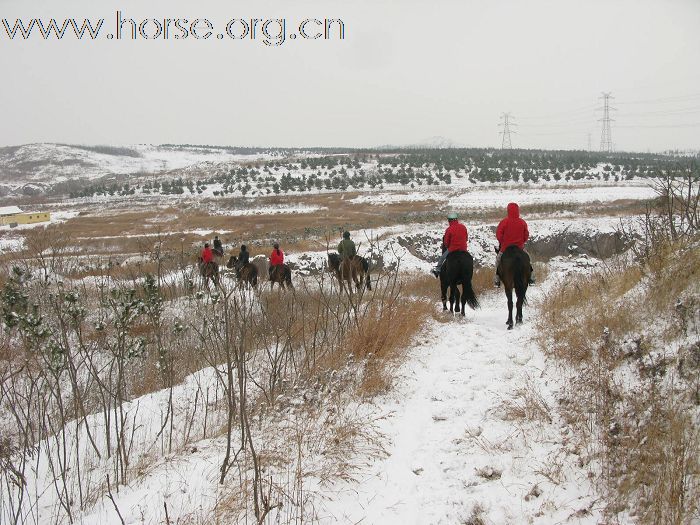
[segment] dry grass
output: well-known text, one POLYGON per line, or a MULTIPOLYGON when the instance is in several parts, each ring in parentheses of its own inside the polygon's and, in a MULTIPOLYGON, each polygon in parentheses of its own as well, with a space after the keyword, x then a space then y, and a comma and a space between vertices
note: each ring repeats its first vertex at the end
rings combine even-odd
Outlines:
POLYGON ((528 380, 525 384, 514 392, 510 398, 503 400, 498 408, 498 412, 503 419, 507 421, 536 421, 548 423, 552 423, 551 408, 533 383, 528 380))
POLYGON ((544 298, 537 323, 540 342, 545 351, 559 358, 574 364, 583 362, 590 359, 595 348, 600 347, 604 340, 622 340, 637 326, 638 318, 629 314, 642 308, 638 298, 627 298, 625 308, 617 303, 630 289, 639 284, 642 276, 640 271, 632 267, 625 267, 621 271, 600 273, 568 279, 544 298))
POLYGON ((403 357, 413 338, 421 329, 433 310, 432 305, 424 301, 402 299, 381 311, 373 308, 362 320, 357 330, 357 336, 351 339, 348 346, 351 353, 357 357, 366 359, 365 373, 359 390, 362 395, 370 397, 387 390, 391 385, 395 370, 403 357))
MULTIPOLYGON (((563 417, 575 431, 575 438, 601 468, 594 470, 600 489, 606 496, 606 515, 613 520, 623 511, 628 511, 639 524, 689 524, 700 516, 700 434, 693 414, 697 412, 699 368, 679 373, 686 364, 668 341, 699 340, 696 321, 700 248, 687 244, 656 252, 653 261, 643 266, 629 264, 609 267, 593 275, 572 278, 544 298, 538 329, 540 342, 544 350, 570 366, 570 383, 560 400, 563 417)), ((509 407, 515 417, 528 415, 521 402, 509 407)))

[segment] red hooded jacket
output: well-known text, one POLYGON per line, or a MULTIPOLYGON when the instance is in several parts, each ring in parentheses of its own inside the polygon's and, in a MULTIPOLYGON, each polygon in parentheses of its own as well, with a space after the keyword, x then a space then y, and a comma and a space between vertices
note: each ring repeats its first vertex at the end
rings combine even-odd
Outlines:
POLYGON ((202 250, 201 257, 201 258, 204 263, 208 263, 213 261, 213 253, 211 248, 210 247, 206 247, 202 250))
POLYGON ((280 250, 276 249, 274 250, 273 250, 270 256, 270 265, 272 266, 283 265, 284 261, 284 253, 280 250))
POLYGON ((508 246, 515 245, 522 249, 529 237, 529 233, 527 224, 519 215, 519 206, 515 203, 508 203, 507 208, 508 216, 501 221, 497 226, 496 235, 500 245, 501 254, 508 246))
POLYGON ((468 240, 468 234, 466 226, 461 223, 457 220, 452 220, 450 223, 444 234, 443 241, 444 246, 447 247, 448 252, 463 251, 467 252, 468 240))

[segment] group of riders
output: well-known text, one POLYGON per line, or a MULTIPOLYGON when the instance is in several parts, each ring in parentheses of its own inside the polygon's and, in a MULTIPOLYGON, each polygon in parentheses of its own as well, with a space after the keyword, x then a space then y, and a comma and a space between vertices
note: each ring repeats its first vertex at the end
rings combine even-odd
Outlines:
MULTIPOLYGON (((496 238, 499 245, 496 258, 496 272, 494 278, 494 286, 500 286, 499 267, 502 254, 508 246, 517 246, 520 250, 524 250, 524 246, 529 237, 528 225, 520 216, 520 212, 518 204, 512 202, 507 205, 507 216, 499 222, 496 231, 496 238)), ((433 270, 434 277, 439 277, 446 259, 453 252, 468 252, 468 232, 466 226, 458 221, 457 213, 448 213, 448 226, 443 236, 442 249, 442 254, 436 266, 433 270)), ((535 284, 534 275, 530 267, 529 285, 535 284)))
MULTIPOLYGON (((518 204, 510 202, 507 206, 507 216, 499 222, 496 231, 496 237, 499 247, 496 259, 496 273, 494 277, 494 286, 501 286, 498 270, 501 257, 505 249, 513 245, 522 250, 529 237, 529 232, 527 222, 521 218, 518 204)), ((442 254, 432 273, 438 278, 448 256, 454 252, 468 252, 468 232, 466 226, 460 222, 456 213, 452 212, 448 214, 448 226, 443 236, 442 245, 442 254)), ((214 261, 214 256, 224 257, 223 245, 219 237, 215 236, 212 247, 206 242, 200 256, 202 262, 206 264, 214 261)), ((351 239, 350 232, 345 231, 342 239, 338 245, 337 250, 341 260, 352 260, 356 255, 356 245, 351 239)), ((272 252, 269 257, 269 271, 271 276, 276 267, 284 266, 284 253, 280 248, 278 243, 274 243, 272 252)), ((238 257, 238 263, 241 267, 249 263, 250 255, 246 245, 241 245, 238 257)), ((534 274, 530 273, 529 284, 534 284, 534 274)))
MULTIPOLYGON (((205 243, 202 251, 200 255, 200 259, 203 264, 214 262, 214 256, 224 257, 224 249, 222 243, 217 234, 214 239, 212 248, 209 243, 205 243)), ((284 265, 284 252, 280 249, 279 245, 276 241, 273 245, 273 250, 269 257, 269 273, 272 274, 275 269, 284 265)), ((238 267, 242 267, 250 263, 250 253, 245 245, 241 245, 237 260, 238 267)))

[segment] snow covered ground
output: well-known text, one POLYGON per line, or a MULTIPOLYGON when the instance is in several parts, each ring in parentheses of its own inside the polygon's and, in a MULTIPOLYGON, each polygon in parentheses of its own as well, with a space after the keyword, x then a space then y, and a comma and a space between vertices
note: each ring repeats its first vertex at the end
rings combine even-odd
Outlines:
MULTIPOLYGON (((454 319, 449 313, 438 313, 407 350, 405 361, 398 369, 392 392, 346 410, 365 415, 361 419, 374 421, 374 428, 364 430, 379 437, 385 454, 357 455, 347 460, 355 468, 354 481, 340 480, 325 485, 314 474, 305 479, 306 507, 314 509, 315 518, 307 521, 324 525, 360 523, 390 525, 467 523, 477 515, 485 525, 570 523, 584 525, 598 524, 601 517, 587 471, 577 466, 576 450, 570 448, 566 426, 556 417, 557 377, 533 340, 538 298, 563 273, 577 269, 576 259, 559 258, 555 270, 543 285, 530 289, 530 304, 525 311, 525 323, 512 331, 505 330, 506 302, 500 289, 481 294, 481 308, 454 319), (539 412, 528 405, 534 399, 540 406, 539 412)), ((148 463, 141 478, 113 495, 126 524, 163 523, 163 501, 167 502, 171 520, 205 519, 220 501, 223 487, 217 488, 218 470, 222 455, 222 440, 217 438, 191 443, 185 451, 148 463)), ((178 410, 187 411, 187 400, 210 379, 206 370, 194 375, 174 392, 178 410)), ((86 524, 120 524, 110 501, 104 498, 78 522, 86 524)), ((133 401, 130 406, 140 406, 139 419, 152 412, 158 422, 168 393, 164 391, 133 401)), ((266 523, 277 523, 280 515, 273 512, 266 523)), ((151 435, 144 443, 157 442, 151 435)))
POLYGON ((594 187, 572 184, 568 187, 550 188, 540 184, 532 188, 515 187, 511 184, 503 184, 465 188, 461 191, 450 191, 446 192, 417 190, 412 192, 387 192, 367 193, 354 198, 349 202, 382 205, 400 202, 428 201, 432 200, 441 202, 450 207, 459 208, 487 208, 503 206, 504 202, 516 202, 522 205, 553 203, 582 203, 605 202, 623 199, 643 200, 654 197, 655 193, 652 187, 647 183, 636 181, 632 183, 615 185, 598 185, 594 187))
POLYGON ((491 292, 481 297, 482 309, 467 312, 466 319, 452 319, 446 313, 444 323, 435 323, 426 330, 417 345, 410 349, 392 392, 377 401, 380 431, 388 438, 387 457, 373 463, 359 482, 350 486, 337 485, 329 492, 336 493, 325 505, 321 523, 424 524, 447 524, 464 523, 482 508, 481 518, 485 524, 558 523, 596 524, 599 519, 587 473, 576 466, 577 457, 566 450, 566 434, 556 415, 556 373, 548 367, 543 355, 532 340, 534 333, 532 321, 537 315, 536 302, 543 288, 530 288, 531 306, 525 309, 525 325, 507 332, 504 323, 507 313, 505 298, 501 292, 491 292), (523 404, 518 395, 539 395, 549 408, 551 420, 529 421, 509 418, 503 403, 523 404))

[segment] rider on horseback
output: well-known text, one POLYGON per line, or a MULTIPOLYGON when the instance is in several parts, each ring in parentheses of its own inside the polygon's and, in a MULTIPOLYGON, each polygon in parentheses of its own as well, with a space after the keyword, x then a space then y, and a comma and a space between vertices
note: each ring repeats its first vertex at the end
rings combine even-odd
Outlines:
POLYGON ((238 263, 239 267, 241 267, 249 263, 249 252, 247 249, 246 245, 241 245, 240 250, 238 257, 238 263))
POLYGON ((213 250, 218 256, 223 257, 224 253, 224 251, 222 243, 217 235, 214 239, 213 244, 213 250))
POLYGON ((273 250, 270 256, 270 264, 269 271, 270 277, 276 267, 282 267, 284 263, 284 255, 283 251, 279 247, 279 245, 276 241, 273 245, 273 250))
POLYGON ((337 250, 342 260, 349 259, 353 259, 356 254, 356 248, 354 242, 350 238, 350 232, 346 231, 343 234, 343 240, 339 244, 337 250))
MULTIPOLYGON (((494 285, 500 287, 501 284, 498 272, 501 257, 505 249, 512 245, 515 245, 522 250, 524 250, 524 245, 529 237, 529 232, 527 224, 520 216, 519 208, 518 204, 512 202, 507 205, 507 217, 500 221, 496 230, 496 236, 499 243, 499 250, 496 259, 496 274, 494 278, 494 285)), ((536 283, 531 269, 531 276, 529 282, 530 285, 536 283)))
POLYGON ((207 264, 213 261, 213 254, 212 250, 209 245, 209 243, 205 243, 202 251, 200 257, 202 261, 203 264, 207 264))
POLYGON ((436 266, 432 272, 439 279, 440 272, 447 257, 450 253, 461 251, 467 252, 468 240, 468 234, 466 226, 459 222, 457 214, 452 212, 447 215, 449 225, 444 234, 442 244, 443 252, 436 266))

